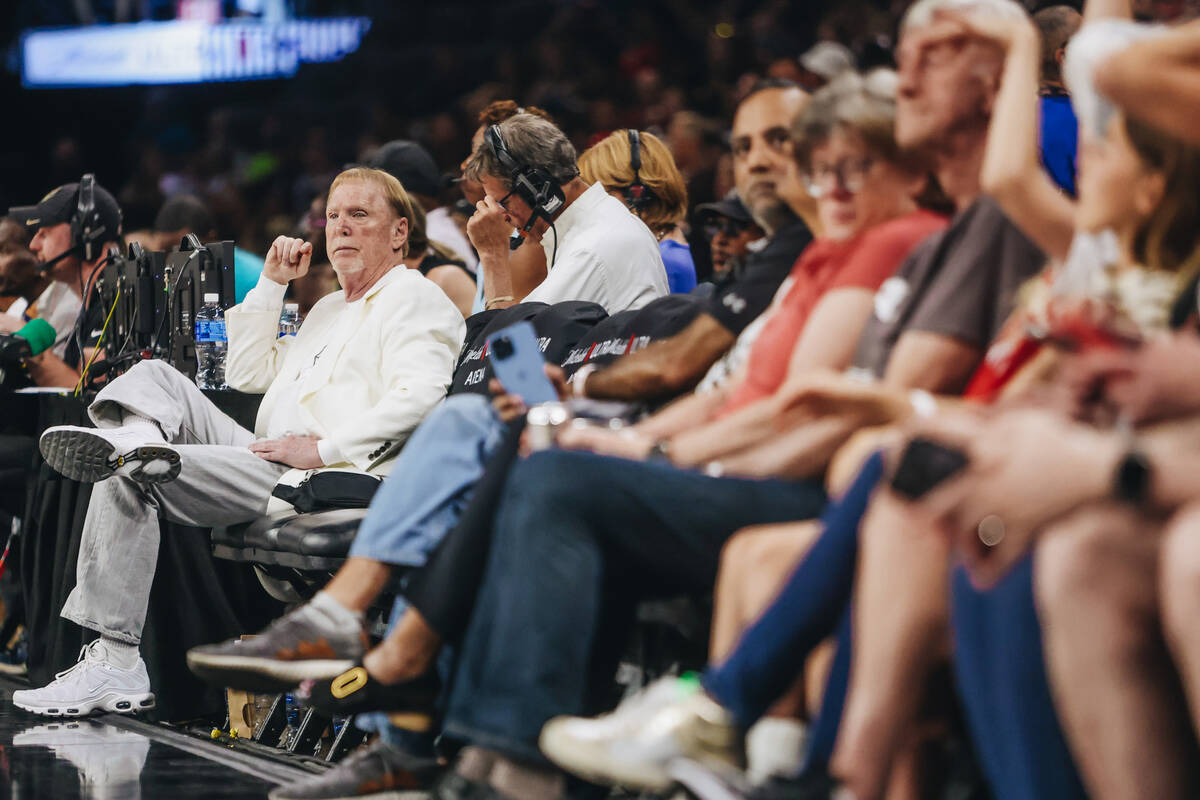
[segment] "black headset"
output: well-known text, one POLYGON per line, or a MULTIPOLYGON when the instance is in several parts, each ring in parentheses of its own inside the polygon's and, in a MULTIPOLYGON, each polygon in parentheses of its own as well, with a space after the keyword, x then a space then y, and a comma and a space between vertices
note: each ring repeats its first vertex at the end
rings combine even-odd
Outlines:
POLYGON ((502 168, 508 173, 512 189, 534 211, 523 230, 527 234, 538 217, 544 218, 548 223, 552 222, 554 216, 565 206, 565 196, 559 181, 543 169, 522 163, 514 157, 504 141, 499 125, 490 125, 485 132, 485 140, 502 168))
POLYGON ((92 261, 100 256, 100 247, 103 243, 108 232, 106 227, 102 222, 95 204, 95 175, 90 173, 82 176, 79 185, 76 209, 70 220, 70 227, 72 248, 79 251, 84 262, 92 261))
POLYGON ((643 183, 640 177, 641 159, 641 144, 639 131, 635 129, 628 129, 628 135, 630 150, 630 161, 634 176, 632 183, 623 190, 627 206, 635 213, 639 213, 647 207, 653 200, 657 199, 655 193, 643 183))

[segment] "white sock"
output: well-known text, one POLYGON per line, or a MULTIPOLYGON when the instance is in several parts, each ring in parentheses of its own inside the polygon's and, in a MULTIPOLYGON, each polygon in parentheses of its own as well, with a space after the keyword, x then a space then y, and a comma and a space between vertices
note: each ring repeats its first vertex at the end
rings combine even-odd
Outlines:
POLYGON ((308 604, 308 609, 322 625, 327 625, 333 630, 362 627, 363 614, 347 608, 329 594, 323 591, 319 591, 308 604))
POLYGON ((125 669, 131 669, 135 667, 140 657, 139 646, 102 635, 101 642, 104 648, 106 661, 115 666, 125 669))
POLYGON ((778 717, 763 717, 749 729, 746 736, 747 776, 753 784, 758 785, 774 775, 788 775, 794 773, 801 765, 807 737, 807 727, 800 720, 778 717))
POLYGON ((161 442, 165 443, 166 439, 159 425, 151 419, 126 410, 122 412, 122 427, 142 433, 146 442, 161 442))

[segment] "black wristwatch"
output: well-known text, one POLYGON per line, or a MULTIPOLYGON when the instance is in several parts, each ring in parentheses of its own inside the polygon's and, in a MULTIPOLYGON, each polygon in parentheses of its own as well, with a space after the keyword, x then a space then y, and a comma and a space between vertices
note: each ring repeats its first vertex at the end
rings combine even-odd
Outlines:
POLYGON ((1136 506, 1141 506, 1147 501, 1154 468, 1143 452, 1133 446, 1124 456, 1118 464, 1114 475, 1112 492, 1116 500, 1136 506))

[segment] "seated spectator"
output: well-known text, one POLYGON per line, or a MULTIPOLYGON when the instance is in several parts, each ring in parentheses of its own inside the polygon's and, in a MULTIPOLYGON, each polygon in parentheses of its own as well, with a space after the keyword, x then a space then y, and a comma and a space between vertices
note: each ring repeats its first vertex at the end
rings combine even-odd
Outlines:
POLYGON ((36 258, 28 248, 15 243, 0 244, 0 303, 4 313, 0 315, 0 333, 10 333, 21 328, 30 317, 27 313, 40 295, 48 288, 50 281, 42 272, 36 258))
POLYGON ((382 476, 410 433, 446 392, 466 328, 461 316, 441 291, 402 265, 412 213, 402 186, 386 172, 363 168, 344 171, 332 184, 327 209, 327 247, 344 291, 327 296, 314 307, 296 337, 277 338, 278 322, 287 282, 308 270, 311 244, 283 237, 274 241, 257 287, 226 315, 230 344, 225 378, 233 388, 264 393, 255 433, 242 429, 215 408, 185 376, 159 361, 142 362, 103 389, 88 410, 98 428, 54 427, 43 433, 40 446, 49 465, 71 478, 95 483, 83 533, 75 587, 61 615, 101 635, 83 651, 79 662, 45 687, 15 693, 14 704, 39 714, 78 716, 97 709, 133 713, 154 706, 154 698, 138 648, 157 558, 160 514, 172 521, 204 526, 237 524, 261 516, 277 482, 292 470, 312 470, 334 465, 382 476))
MULTIPOLYGON (((706 308, 683 332, 603 369, 584 367, 575 374, 572 383, 574 395, 613 400, 669 400, 696 386, 743 337, 752 342, 753 324, 764 312, 813 234, 801 213, 806 212, 812 199, 788 172, 793 169, 789 148, 791 124, 808 97, 791 82, 763 81, 741 102, 735 114, 732 133, 736 189, 756 224, 766 232, 763 245, 747 256, 741 273, 706 300, 706 308)), ((721 369, 723 376, 737 369, 721 369)))
POLYGON ((669 151, 654 134, 628 130, 618 130, 584 152, 578 162, 582 178, 589 183, 600 183, 610 195, 623 202, 646 223, 658 240, 671 292, 686 294, 696 287, 696 273, 690 250, 679 226, 687 211, 686 187, 669 151))
POLYGON ((80 383, 86 364, 93 359, 102 331, 105 311, 100 305, 95 284, 102 269, 102 263, 109 247, 123 247, 121 209, 110 193, 99 184, 94 185, 94 212, 85 220, 80 220, 78 182, 53 189, 38 205, 10 209, 8 214, 35 232, 29 246, 53 281, 37 300, 38 314, 55 328, 58 339, 56 347, 25 361, 30 377, 40 386, 74 387, 80 383), (93 239, 83 241, 85 226, 93 239), (73 222, 78 224, 80 234, 73 233, 73 222))
POLYGON ((471 315, 476 292, 475 277, 462 261, 457 259, 456 254, 444 245, 429 239, 424 226, 425 214, 419 205, 413 205, 414 219, 409 238, 409 251, 404 263, 408 268, 416 270, 436 284, 458 308, 465 318, 471 315))
POLYGON ((521 301, 557 302, 572 299, 595 302, 611 313, 640 306, 668 292, 665 270, 654 237, 616 200, 607 196, 601 185, 588 186, 579 176, 574 147, 556 125, 530 114, 519 114, 485 130, 483 143, 475 150, 464 171, 464 177, 479 181, 486 193, 467 229, 479 255, 486 293, 485 308, 504 308, 521 301), (540 245, 549 257, 547 279, 522 299, 515 297, 509 265, 510 235, 516 227, 516 246, 530 242, 540 245))
MULTIPOLYGON (((154 228, 157 238, 155 246, 149 249, 170 251, 178 248, 183 237, 190 233, 195 234, 204 243, 217 240, 219 236, 211 213, 202 201, 192 195, 176 195, 165 202, 155 218, 154 228)), ((234 252, 234 267, 235 295, 237 302, 241 302, 258 281, 263 269, 263 259, 235 245, 234 252)))
MULTIPOLYGON (((541 248, 521 247, 509 253, 509 270, 513 283, 513 292, 516 297, 524 297, 546 278, 546 255, 541 248)), ((548 113, 534 106, 524 107, 511 100, 501 100, 490 103, 479 114, 476 121, 478 125, 472 136, 470 152, 460 165, 460 173, 464 173, 472 155, 483 143, 485 130, 519 113, 528 113, 552 122, 548 113)), ((485 193, 481 183, 462 174, 459 181, 464 200, 463 207, 453 213, 454 219, 461 219, 462 236, 467 237, 467 226, 476 209, 476 204, 483 200, 485 193)), ((473 312, 485 311, 484 274, 476 266, 477 292, 473 312)))
POLYGON ((712 282, 720 284, 740 269, 742 261, 752 245, 762 239, 765 235, 761 227, 756 224, 734 190, 729 192, 722 200, 697 206, 696 211, 710 242, 713 271, 712 282))

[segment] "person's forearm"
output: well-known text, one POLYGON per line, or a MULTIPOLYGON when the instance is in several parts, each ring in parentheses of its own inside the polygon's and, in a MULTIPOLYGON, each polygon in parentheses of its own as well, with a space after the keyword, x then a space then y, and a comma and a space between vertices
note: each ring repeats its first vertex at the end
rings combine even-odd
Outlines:
POLYGON ((706 423, 726 401, 729 392, 725 386, 710 392, 694 393, 683 396, 655 414, 645 419, 633 426, 635 431, 653 441, 670 438, 683 431, 706 423))
POLYGON ((51 352, 47 351, 26 361, 27 366, 30 376, 37 385, 43 387, 60 387, 71 388, 77 385, 81 373, 73 369, 51 352))
POLYGON ((1200 144, 1200 23, 1191 23, 1167 35, 1138 42, 1107 59, 1096 70, 1095 78, 1097 89, 1134 117, 1184 141, 1200 144))
POLYGON ((767 440, 762 444, 719 459, 724 473, 754 477, 794 479, 813 479, 819 477, 827 468, 832 458, 858 428, 857 424, 845 418, 832 417, 814 421, 804 426, 767 440))
POLYGON ((695 387, 715 361, 732 346, 735 337, 712 317, 702 314, 679 334, 652 344, 645 349, 619 359, 608 368, 591 373, 585 383, 585 394, 594 399, 636 401, 667 399, 695 387))
POLYGON ((680 432, 670 440, 671 460, 682 466, 693 466, 739 452, 779 435, 782 426, 780 405, 774 398, 770 397, 751 404, 734 413, 705 425, 693 426, 680 432))
POLYGON ((1039 114, 1038 101, 1040 49, 1036 30, 1031 26, 1022 26, 1009 47, 999 90, 996 96, 981 173, 981 184, 985 192, 994 197, 1011 219, 1050 256, 1061 259, 1066 257, 1073 234, 1072 205, 1058 190, 1042 167, 1039 154, 1039 114))
POLYGON ((508 251, 495 250, 479 252, 479 267, 484 277, 485 297, 485 308, 490 309, 506 308, 516 304, 511 273, 509 267, 509 258, 508 251))

